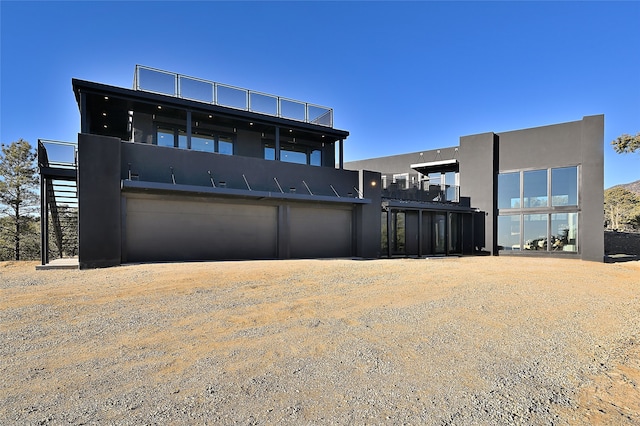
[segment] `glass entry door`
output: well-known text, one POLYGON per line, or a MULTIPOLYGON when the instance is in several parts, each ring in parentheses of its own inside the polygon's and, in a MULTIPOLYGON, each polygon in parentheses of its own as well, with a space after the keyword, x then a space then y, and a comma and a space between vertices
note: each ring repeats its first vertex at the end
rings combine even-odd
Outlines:
POLYGON ((446 229, 447 217, 445 213, 434 213, 433 220, 433 242, 434 254, 446 254, 446 246, 447 242, 446 235, 446 229))

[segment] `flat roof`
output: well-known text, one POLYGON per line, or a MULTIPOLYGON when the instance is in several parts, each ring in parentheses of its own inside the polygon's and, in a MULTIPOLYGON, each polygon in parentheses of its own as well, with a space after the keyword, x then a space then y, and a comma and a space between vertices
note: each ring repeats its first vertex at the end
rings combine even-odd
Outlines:
POLYGON ((455 159, 439 160, 435 161, 412 164, 409 166, 413 169, 423 174, 426 174, 434 172, 458 171, 458 160, 454 158, 455 159))

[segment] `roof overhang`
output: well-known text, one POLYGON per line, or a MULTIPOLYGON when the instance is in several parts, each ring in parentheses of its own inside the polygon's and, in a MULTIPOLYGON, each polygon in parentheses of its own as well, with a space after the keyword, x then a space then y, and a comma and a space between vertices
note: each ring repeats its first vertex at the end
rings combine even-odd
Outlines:
POLYGON ((116 129, 115 134, 111 135, 123 138, 121 134, 125 134, 128 120, 127 111, 131 110, 149 113, 157 112, 159 107, 165 110, 172 110, 183 115, 187 111, 207 116, 213 116, 233 127, 258 129, 262 126, 271 128, 275 126, 305 135, 320 142, 332 142, 345 139, 350 135, 347 131, 319 125, 237 109, 159 94, 119 87, 77 79, 72 79, 72 85, 81 115, 86 115, 85 119, 92 123, 103 122, 106 116, 110 121, 104 123, 106 127, 116 129), (86 95, 84 107, 81 97, 81 93, 86 95))
POLYGON ((427 174, 437 172, 447 172, 458 171, 459 167, 458 159, 454 159, 440 160, 436 161, 413 164, 410 165, 411 168, 423 174, 427 174))

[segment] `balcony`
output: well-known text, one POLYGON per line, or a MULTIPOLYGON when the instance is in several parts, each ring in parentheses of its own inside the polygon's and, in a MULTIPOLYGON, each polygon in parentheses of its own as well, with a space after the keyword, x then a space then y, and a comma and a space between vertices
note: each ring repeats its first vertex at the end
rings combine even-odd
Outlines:
POLYGON ((333 128, 333 109, 308 103, 210 81, 152 68, 136 65, 134 80, 134 90, 171 96, 218 106, 231 108, 328 127, 333 128))
POLYGON ((383 189, 381 194, 383 198, 406 201, 432 202, 451 203, 458 203, 460 200, 460 187, 456 185, 447 185, 443 187, 442 185, 424 185, 424 188, 415 187, 406 189, 401 187, 396 183, 391 183, 388 187, 383 189))

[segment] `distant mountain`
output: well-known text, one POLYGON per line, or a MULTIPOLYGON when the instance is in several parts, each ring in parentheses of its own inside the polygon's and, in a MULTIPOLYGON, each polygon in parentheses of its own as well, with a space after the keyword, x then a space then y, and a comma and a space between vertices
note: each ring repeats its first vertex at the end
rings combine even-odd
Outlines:
POLYGON ((640 180, 638 180, 633 182, 625 184, 619 185, 617 186, 620 186, 631 192, 633 192, 639 195, 640 195, 640 180))

